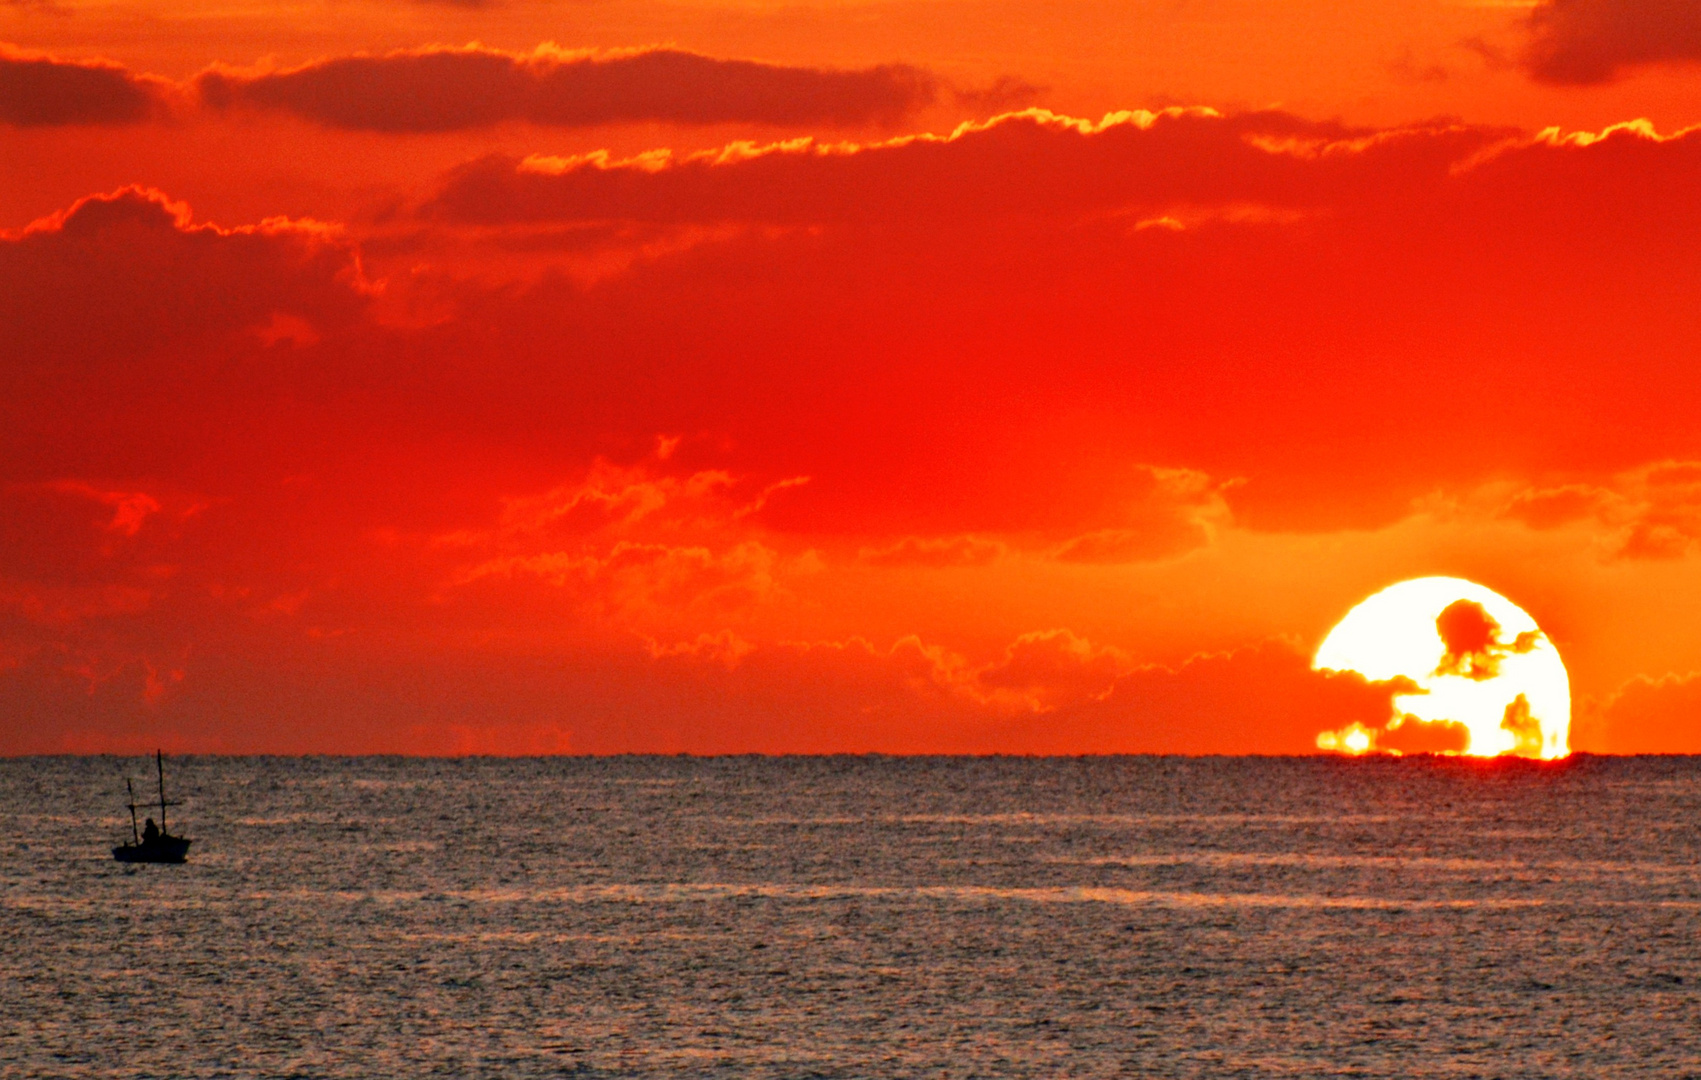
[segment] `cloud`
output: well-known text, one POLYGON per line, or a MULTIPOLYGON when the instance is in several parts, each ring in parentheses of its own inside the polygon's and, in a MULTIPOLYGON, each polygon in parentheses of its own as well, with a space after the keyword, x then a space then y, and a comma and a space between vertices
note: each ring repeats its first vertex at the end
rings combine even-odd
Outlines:
POLYGON ((728 614, 759 604, 781 589, 779 578, 790 561, 763 541, 763 530, 747 521, 779 485, 759 486, 716 469, 668 473, 668 455, 654 455, 630 466, 595 460, 583 478, 540 494, 506 499, 494 528, 459 530, 432 537, 428 546, 452 559, 451 589, 464 592, 542 583, 586 613, 630 625, 691 610, 728 614))
POLYGON ((832 127, 889 126, 941 100, 984 113, 1031 102, 1037 89, 1010 76, 979 90, 951 90, 936 74, 902 63, 855 69, 816 68, 721 58, 665 47, 619 50, 568 50, 546 43, 527 53, 478 46, 417 48, 376 55, 335 56, 284 69, 213 66, 184 83, 135 72, 112 62, 63 59, 0 45, 0 123, 21 127, 135 124, 198 108, 218 113, 241 109, 284 112, 330 128, 400 134, 466 131, 514 122, 569 128, 628 123, 719 124, 832 127))
POLYGON ((1223 485, 1213 483, 1209 477, 1193 470, 1146 468, 1137 471, 1150 479, 1144 490, 1132 498, 1125 496, 1127 506, 1116 527, 1098 530, 1070 538, 1049 553, 1059 561, 1085 563, 1118 563, 1152 561, 1175 556, 1207 545, 1214 528, 1228 524, 1230 514, 1222 496, 1223 485))
MULTIPOLYGON (((475 163, 447 179, 432 218, 406 227, 460 240, 498 267, 529 229, 649 216, 659 231, 728 228, 589 282, 556 273, 491 284, 451 259, 420 272, 412 249, 381 263, 382 235, 357 259, 352 236, 295 224, 214 230, 180 219, 162 195, 106 196, 72 208, 62 225, 0 240, 0 333, 26 373, 54 366, 67 374, 16 399, 20 418, 53 413, 65 444, 112 445, 93 406, 125 379, 133 416, 199 460, 227 460, 250 445, 180 421, 182 415, 235 417, 286 443, 311 419, 315 452, 368 461, 375 442, 463 447, 468 466, 498 445, 558 476, 656 431, 694 432, 730 447, 719 466, 761 485, 807 474, 812 482, 772 499, 759 516, 777 532, 850 536, 850 550, 971 536, 1082 563, 1136 561, 1190 550, 1228 520, 1253 529, 1369 526, 1395 519, 1436 484, 1477 481, 1497 460, 1540 472, 1568 437, 1634 463, 1680 448, 1698 399, 1670 359, 1696 343, 1685 301, 1701 278, 1692 244, 1701 138, 1626 127, 1580 139, 1447 125, 1371 132, 1271 113, 1232 117, 1186 110, 1088 123, 1039 113, 1004 117, 946 138, 759 148, 553 171, 475 163), (363 265, 388 279, 384 302, 412 290, 442 316, 403 327, 378 323, 363 265), (1128 462, 1158 462, 1213 485, 1189 495, 1128 462), (1581 420, 1611 406, 1611 439, 1586 437, 1581 420), (1138 228, 1152 216, 1172 216, 1181 228, 1138 228), (96 366, 114 378, 70 383, 96 366)), ((78 463, 46 475, 117 475, 78 463)), ((502 482, 512 491, 540 484, 537 474, 502 482)))
POLYGON ((1032 105, 1047 89, 1015 76, 1003 75, 983 88, 958 90, 952 95, 958 105, 971 109, 979 116, 1007 112, 1032 105))
POLYGON ((161 498, 146 491, 114 489, 80 480, 0 484, 0 564, 15 571, 22 566, 61 576, 85 577, 92 572, 91 563, 107 559, 136 545, 145 525, 154 534, 149 522, 162 512, 161 498))
POLYGON ((133 584, 86 582, 22 581, 0 577, 0 610, 20 617, 38 626, 65 629, 94 620, 136 614, 146 610, 155 600, 154 590, 133 584))
POLYGON ((346 325, 365 307, 370 291, 350 246, 333 229, 311 222, 274 218, 257 225, 226 228, 193 221, 188 207, 151 188, 129 187, 107 194, 91 196, 20 231, 0 236, 0 349, 24 360, 12 372, 46 370, 96 355, 126 359, 171 344, 208 341, 234 333, 260 334, 280 313, 311 325, 346 325))
POLYGON ((1690 672, 1659 677, 1635 676, 1601 698, 1584 702, 1570 741, 1574 750, 1618 754, 1701 754, 1701 674, 1690 672))
POLYGON ((440 544, 456 544, 497 536, 505 539, 577 536, 668 519, 718 520, 732 515, 739 508, 728 504, 737 481, 725 470, 704 470, 683 474, 662 472, 652 461, 625 466, 600 458, 593 462, 583 478, 540 494, 505 498, 495 532, 482 537, 454 533, 437 539, 440 544))
POLYGON ((1033 712, 1049 712, 1065 705, 1101 700, 1112 692, 1117 678, 1135 666, 1127 653, 1114 647, 1098 646, 1066 629, 1025 633, 1008 646, 999 660, 973 671, 973 684, 984 702, 1000 703, 1013 699, 1033 712))
POLYGON ((174 546, 187 521, 201 510, 196 502, 177 496, 114 488, 77 479, 45 482, 0 484, 0 609, 8 609, 33 623, 61 626, 146 608, 175 573, 174 546))
POLYGON ((71 125, 115 125, 141 122, 163 114, 169 101, 170 85, 165 80, 135 75, 121 66, 103 61, 71 61, 20 51, 0 43, 0 124, 28 127, 71 125))
POLYGON ((1507 137, 1508 132, 1453 126, 1377 132, 1303 120, 1275 111, 1227 116, 1206 109, 1114 113, 1095 123, 1035 109, 962 125, 949 136, 919 135, 866 144, 822 143, 806 138, 765 145, 745 143, 680 156, 659 152, 617 160, 602 152, 569 157, 490 157, 456 169, 426 212, 441 217, 480 223, 610 219, 675 222, 752 221, 788 224, 942 222, 1004 218, 1078 221, 1113 211, 1132 214, 1181 206, 1263 205, 1315 210, 1356 196, 1382 202, 1442 181, 1459 162, 1507 137))
POLYGON ((1690 461, 1666 461, 1639 466, 1596 483, 1575 482, 1527 488, 1512 495, 1501 512, 1540 531, 1583 523, 1598 531, 1602 555, 1609 560, 1664 560, 1684 557, 1701 545, 1701 463, 1690 461))
POLYGON ((665 644, 654 639, 646 639, 646 647, 652 658, 688 657, 720 663, 731 669, 736 668, 741 661, 756 650, 756 646, 730 631, 724 630, 712 633, 706 632, 689 641, 665 644))
POLYGON ((1033 637, 1013 647, 1006 664, 987 669, 990 676, 1008 679, 1012 660, 1021 660, 1029 673, 1021 680, 1069 692, 1040 718, 1016 720, 997 727, 987 743, 1028 753, 1317 753, 1317 726, 1382 725, 1391 714, 1391 684, 1368 684, 1360 675, 1313 671, 1304 653, 1278 641, 1197 656, 1176 665, 1134 665, 1123 655, 1089 650, 1078 639, 1033 637))
MULTIPOLYGON (((1497 678, 1500 672, 1500 663, 1507 655, 1527 653, 1536 647, 1542 638, 1541 631, 1527 631, 1519 634, 1510 642, 1501 641, 1501 627, 1478 602, 1461 599, 1447 606, 1436 619, 1436 628, 1446 649, 1433 674, 1437 676, 1450 675, 1481 681, 1497 678)), ((1527 718, 1527 702, 1523 708, 1527 718)))
POLYGON ((505 555, 486 560, 466 570, 457 584, 464 586, 491 579, 532 578, 568 592, 588 607, 606 614, 631 616, 643 609, 735 611, 757 604, 775 590, 778 553, 755 541, 744 541, 719 550, 701 545, 671 545, 621 540, 602 553, 580 554, 558 551, 527 555, 505 555))
POLYGON ((889 732, 859 748, 888 749, 910 742, 951 752, 1312 754, 1318 724, 1385 723, 1396 686, 1367 683, 1357 674, 1313 672, 1306 656, 1285 643, 1273 641, 1226 652, 1201 654, 1175 665, 1139 664, 1119 649, 1095 645, 1064 628, 1020 635, 991 663, 980 663, 910 636, 883 650, 863 640, 750 648, 740 653, 738 670, 720 677, 728 683, 766 678, 822 688, 822 699, 807 710, 815 716, 847 714, 835 727, 880 699, 879 713, 933 715, 946 726, 927 731, 889 732))
POLYGON ((86 498, 112 511, 112 518, 104 526, 106 531, 128 537, 135 537, 149 517, 160 512, 161 505, 158 499, 148 493, 139 491, 105 490, 82 481, 59 481, 46 485, 47 489, 59 493, 86 498))
MULTIPOLYGON (((1370 737, 1370 743, 1377 751, 1404 754, 1431 753, 1435 754, 1462 753, 1470 747, 1470 729, 1462 723, 1448 720, 1427 721, 1408 715, 1389 719, 1386 727, 1379 730, 1373 725, 1359 725, 1370 737)), ((1520 694, 1508 709, 1519 729, 1518 752, 1538 757, 1541 749, 1539 723, 1535 723, 1534 744, 1529 741, 1528 734, 1532 724, 1526 699, 1520 694)), ((1337 732, 1329 732, 1337 736, 1336 747, 1344 746, 1337 732)))
MULTIPOLYGON (((1696 381, 1700 138, 1634 126, 1568 138, 1443 125, 1373 132, 1267 113, 1233 118, 1197 111, 1088 123, 1032 113, 967 128, 953 138, 725 149, 710 158, 498 170, 492 206, 344 231, 296 220, 211 226, 159 193, 134 189, 87 199, 0 243, 0 463, 14 503, 40 502, 35 546, 9 550, 0 634, 47 655, 48 645, 154 664, 162 710, 209 737, 234 701, 255 707, 254 743, 381 748, 415 723, 560 719, 575 748, 1311 749, 1316 731, 1388 719, 1364 686, 1351 694, 1278 649, 1173 658, 1264 634, 1309 586, 1261 551, 1346 579, 1431 527, 1289 538, 1252 532, 1372 526, 1410 515, 1413 494, 1544 476, 1504 511, 1567 534, 1518 541, 1561 552, 1597 533, 1626 578, 1687 571, 1634 560, 1692 551, 1696 381), (707 238, 641 256, 594 281, 554 271, 483 277, 536 230, 633 217, 707 238), (387 253, 391 226, 445 238, 441 248, 387 253), (432 318, 390 318, 410 291, 432 318), (182 491, 212 508, 182 523, 182 491)), ((41 677, 3 707, 83 729, 84 685, 41 677)), ((1433 550, 1436 558, 1519 528, 1475 521, 1433 550)), ((101 685, 145 708, 144 667, 101 685)))
POLYGON ((1701 61, 1701 7, 1688 0, 1542 0, 1531 10, 1528 22, 1531 38, 1523 58, 1525 69, 1538 81, 1563 86, 1584 86, 1605 83, 1621 76, 1626 70, 1651 64, 1701 61))
POLYGON ((46 481, 67 475, 185 477, 185 469, 202 474, 182 486, 205 488, 215 458, 228 471, 234 448, 254 457, 263 454, 256 427, 234 440, 231 425, 277 407, 266 395, 282 376, 310 395, 314 381, 343 382, 351 372, 278 361, 278 353, 313 353, 303 343, 366 326, 376 287, 363 273, 354 249, 335 229, 309 221, 270 219, 255 225, 227 227, 193 221, 188 207, 154 190, 132 187, 86 198, 15 233, 0 233, 0 353, 9 359, 0 369, 0 457, 11 464, 0 480, 46 481), (287 341, 268 337, 280 319, 297 330, 287 341))
MULTIPOLYGON (((1658 360, 1692 337, 1680 297, 1701 275, 1679 236, 1701 220, 1689 191, 1701 175, 1701 135, 1627 126, 1585 136, 1511 136, 1499 129, 1441 126, 1366 132, 1274 114, 1233 116, 1183 110, 1089 123, 1034 112, 966 126, 955 134, 845 146, 798 142, 638 159, 481 160, 454 172, 425 210, 429 222, 520 234, 550 223, 635 221, 689 229, 734 222, 732 235, 643 264, 595 288, 599 311, 545 284, 536 295, 585 317, 586 331, 646 367, 665 354, 702 358, 686 379, 695 405, 653 420, 653 427, 703 428, 756 408, 737 383, 786 395, 786 409, 768 411, 776 450, 826 441, 818 416, 833 416, 836 432, 878 431, 843 462, 926 489, 906 510, 923 517, 1002 497, 1008 523, 1036 502, 1077 497, 1054 470, 1023 475, 1009 424, 1042 429, 1059 464, 1111 476, 1112 459, 1170 462, 1248 483, 1222 495, 1239 521, 1262 527, 1383 522, 1409 511, 1415 471, 1479 478, 1492 460, 1533 462, 1555 453, 1554 401, 1621 400, 1626 381, 1607 380, 1596 358, 1623 345, 1605 327, 1636 327, 1632 366, 1664 387, 1657 417, 1622 428, 1621 459, 1646 460, 1653 445, 1680 438, 1679 401, 1694 397, 1658 360), (950 400, 946 423, 931 423, 915 402, 950 400), (993 466, 1008 470, 1001 494, 973 486, 993 466), (785 370, 778 355, 812 355, 808 368, 785 370), (1497 377, 1484 381, 1474 355, 1488 355, 1497 377), (1172 217, 1180 228, 1138 228, 1156 217, 1172 217), (1456 378, 1477 380, 1472 395, 1455 393, 1456 378), (921 473, 935 455, 958 462, 921 473)), ((1081 556, 1112 557, 1122 545, 1104 505, 1080 516, 1081 556)), ((861 505, 842 512, 900 536, 985 531, 985 521, 876 522, 861 505)), ((818 460, 804 467, 817 481, 791 508, 819 506, 830 478, 818 460)))
POLYGON ((1177 665, 1143 665, 1123 670, 1095 693, 1045 716, 1044 721, 1012 724, 999 730, 998 740, 1034 753, 1308 754, 1317 752, 1315 737, 1319 726, 1342 727, 1355 723, 1382 725, 1390 716, 1394 686, 1367 682, 1355 674, 1315 672, 1304 654, 1284 643, 1274 641, 1230 651, 1197 655, 1177 665))
MULTIPOLYGON (((1312 754, 1317 723, 1384 722, 1389 714, 1392 690, 1352 675, 1316 673, 1302 654, 1280 641, 1198 656, 1173 666, 1135 664, 1128 656, 1061 629, 1020 635, 995 661, 980 663, 911 635, 883 648, 864 639, 743 646, 732 663, 715 647, 655 652, 654 684, 672 688, 651 698, 661 747, 700 753, 737 753, 784 746, 800 752, 1312 754)), ((578 728, 576 747, 603 747, 611 733, 578 728)))
MULTIPOLYGON (((602 52, 565 50, 546 44, 527 54, 475 46, 405 50, 374 56, 336 57, 278 71, 209 70, 195 79, 202 100, 213 108, 245 107, 283 110, 329 127, 399 133, 455 131, 517 121, 547 126, 575 127, 634 122, 846 126, 889 124, 933 102, 942 87, 936 76, 918 68, 895 64, 852 70, 798 67, 710 57, 670 48, 602 52)), ((1008 85, 999 91, 1004 98, 1017 91, 1008 85)))
MULTIPOLYGON (((881 682, 894 677, 921 701, 967 708, 983 722, 1004 717, 1051 713, 1062 707, 1104 697, 1119 674, 1135 667, 1126 652, 1097 644, 1061 628, 1020 634, 994 660, 977 662, 941 645, 927 643, 918 635, 905 635, 883 649, 858 636, 842 641, 772 643, 760 652, 787 651, 801 660, 831 656, 837 662, 849 657, 882 670, 867 676, 881 682)), ((741 662, 759 649, 747 643, 736 655, 741 662)), ((682 646, 665 655, 689 655, 682 646)), ((719 650, 708 655, 718 659, 719 650)))
POLYGON ((909 536, 885 546, 863 548, 859 554, 860 560, 874 567, 914 567, 935 568, 984 566, 1005 555, 1009 549, 1003 542, 971 536, 937 537, 921 537, 909 536))

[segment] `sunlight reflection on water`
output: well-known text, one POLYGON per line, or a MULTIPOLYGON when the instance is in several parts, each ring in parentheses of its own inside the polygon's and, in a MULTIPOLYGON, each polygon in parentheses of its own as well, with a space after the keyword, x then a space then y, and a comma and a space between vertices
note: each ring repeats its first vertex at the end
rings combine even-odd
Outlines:
POLYGON ((625 759, 594 760, 188 759, 173 764, 184 830, 197 840, 188 867, 122 867, 107 854, 129 823, 111 814, 137 761, 60 759, 0 762, 0 802, 15 828, 0 844, 0 1075, 11 1076, 1035 1076, 1631 1076, 1696 1074, 1701 1062, 1701 760, 1579 758, 1563 765, 1264 759, 625 759))

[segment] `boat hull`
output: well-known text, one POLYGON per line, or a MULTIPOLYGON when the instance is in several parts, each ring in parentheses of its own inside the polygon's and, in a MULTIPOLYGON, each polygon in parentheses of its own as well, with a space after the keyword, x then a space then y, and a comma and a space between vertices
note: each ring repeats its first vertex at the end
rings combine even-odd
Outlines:
POLYGON ((162 836, 155 840, 138 844, 125 844, 112 849, 114 859, 121 862, 136 863, 184 864, 192 839, 173 836, 162 836))

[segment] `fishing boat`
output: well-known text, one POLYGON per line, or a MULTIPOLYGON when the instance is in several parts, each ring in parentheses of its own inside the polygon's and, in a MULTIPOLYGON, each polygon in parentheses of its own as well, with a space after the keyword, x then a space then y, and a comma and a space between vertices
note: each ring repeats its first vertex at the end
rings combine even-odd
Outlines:
POLYGON ((166 801, 163 781, 163 754, 156 749, 156 768, 158 776, 159 807, 160 819, 158 826, 149 818, 144 829, 138 831, 136 817, 137 806, 131 781, 126 777, 126 784, 129 795, 128 807, 132 822, 132 842, 113 848, 113 857, 120 862, 184 864, 192 839, 168 834, 166 808, 180 803, 166 801))

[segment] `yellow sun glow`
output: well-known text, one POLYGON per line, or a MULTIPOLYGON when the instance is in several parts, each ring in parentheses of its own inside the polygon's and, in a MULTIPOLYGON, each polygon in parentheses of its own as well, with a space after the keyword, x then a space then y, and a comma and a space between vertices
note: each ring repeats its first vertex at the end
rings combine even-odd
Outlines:
POLYGON ((1318 735, 1319 748, 1355 754, 1388 748, 1425 726, 1463 725, 1465 738, 1453 751, 1481 756, 1512 755, 1550 759, 1567 756, 1571 707, 1568 675, 1556 648, 1526 612, 1491 589, 1460 578, 1428 577, 1398 583, 1362 601, 1325 637, 1313 661, 1314 669, 1355 672, 1372 681, 1408 679, 1415 691, 1394 696, 1394 714, 1383 729, 1371 729, 1357 723, 1318 735))

